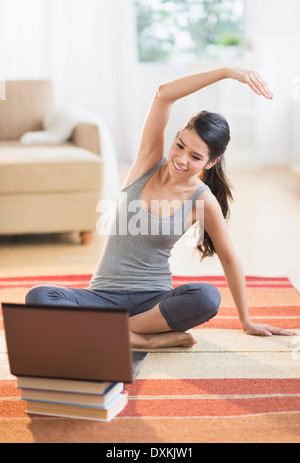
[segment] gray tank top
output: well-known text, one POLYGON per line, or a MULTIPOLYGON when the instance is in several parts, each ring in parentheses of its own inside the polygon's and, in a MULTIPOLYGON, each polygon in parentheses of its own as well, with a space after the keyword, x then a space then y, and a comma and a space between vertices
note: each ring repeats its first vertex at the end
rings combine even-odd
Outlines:
POLYGON ((166 161, 165 156, 160 162, 130 185, 120 191, 115 213, 107 240, 88 289, 96 290, 133 292, 146 291, 167 291, 172 289, 172 280, 169 262, 172 248, 185 231, 185 223, 200 194, 210 188, 205 185, 196 190, 189 200, 185 201, 183 205, 178 208, 174 207, 175 212, 166 217, 161 217, 149 213, 140 198, 141 192, 145 184, 166 161))

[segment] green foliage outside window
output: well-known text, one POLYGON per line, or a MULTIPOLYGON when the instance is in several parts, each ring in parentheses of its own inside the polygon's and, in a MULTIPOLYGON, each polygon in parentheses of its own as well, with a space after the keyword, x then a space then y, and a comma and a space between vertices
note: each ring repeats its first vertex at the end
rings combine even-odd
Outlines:
POLYGON ((142 62, 175 62, 199 60, 206 58, 217 58, 223 46, 241 46, 243 35, 243 0, 135 0, 137 24, 137 28, 139 59, 142 62))

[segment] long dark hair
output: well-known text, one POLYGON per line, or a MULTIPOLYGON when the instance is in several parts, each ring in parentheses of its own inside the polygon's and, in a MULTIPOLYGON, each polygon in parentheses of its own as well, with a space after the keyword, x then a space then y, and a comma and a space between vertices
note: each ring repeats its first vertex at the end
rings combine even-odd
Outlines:
MULTIPOLYGON (((205 169, 199 174, 199 178, 207 185, 215 196, 219 203, 225 220, 227 221, 230 215, 229 204, 233 199, 231 191, 232 187, 225 173, 225 163, 224 154, 230 139, 230 131, 229 126, 225 118, 219 114, 206 111, 202 111, 190 119, 180 131, 180 132, 187 129, 191 130, 195 130, 199 137, 205 142, 209 149, 210 161, 213 162, 220 156, 220 160, 210 169, 205 169)), ((197 248, 202 255, 201 261, 206 257, 214 255, 215 249, 212 241, 206 230, 200 232, 200 236, 198 239, 197 248)))

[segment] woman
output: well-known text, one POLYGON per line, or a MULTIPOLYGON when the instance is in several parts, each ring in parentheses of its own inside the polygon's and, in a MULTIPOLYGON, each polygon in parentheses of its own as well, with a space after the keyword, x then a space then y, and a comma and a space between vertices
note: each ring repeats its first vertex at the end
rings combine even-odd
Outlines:
POLYGON ((273 334, 290 335, 294 333, 267 325, 254 324, 249 318, 245 280, 240 262, 230 238, 225 221, 228 215, 228 204, 231 197, 230 188, 222 167, 224 153, 230 138, 229 128, 225 119, 220 115, 203 111, 191 119, 178 133, 169 153, 168 160, 164 156, 164 133, 174 102, 207 86, 228 78, 247 84, 257 94, 272 100, 272 94, 258 73, 237 68, 223 68, 186 77, 161 86, 155 96, 146 118, 136 159, 122 188, 116 211, 115 219, 99 262, 88 289, 76 289, 51 286, 37 286, 28 292, 25 303, 36 304, 75 305, 106 307, 128 307, 130 317, 129 322, 132 347, 149 348, 179 346, 191 347, 197 341, 186 331, 207 321, 216 315, 221 301, 219 290, 208 284, 186 284, 173 289, 168 261, 172 247, 187 229, 198 221, 201 226, 203 210, 199 205, 204 205, 204 235, 200 239, 198 249, 203 258, 217 253, 224 270, 226 279, 238 311, 241 326, 247 334, 271 336, 273 334))

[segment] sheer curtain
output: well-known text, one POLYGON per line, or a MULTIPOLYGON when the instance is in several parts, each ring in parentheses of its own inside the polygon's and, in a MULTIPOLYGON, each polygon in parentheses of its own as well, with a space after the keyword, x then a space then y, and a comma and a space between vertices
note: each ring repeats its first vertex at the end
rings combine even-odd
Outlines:
POLYGON ((137 117, 135 108, 138 101, 138 72, 135 19, 133 1, 127 0, 0 0, 0 74, 5 80, 32 79, 51 79, 54 85, 56 101, 58 107, 67 102, 76 103, 102 117, 106 122, 111 132, 119 161, 132 161, 135 155, 139 135, 136 130, 137 117))

